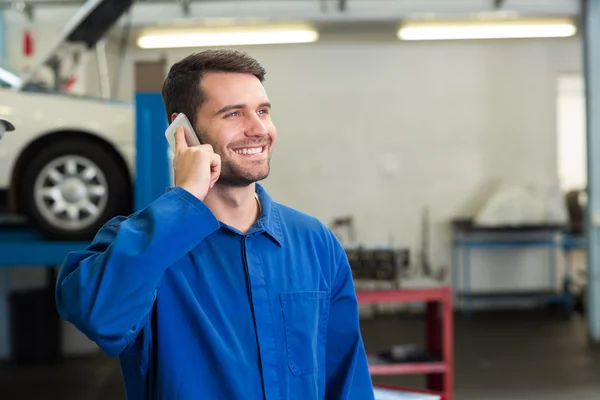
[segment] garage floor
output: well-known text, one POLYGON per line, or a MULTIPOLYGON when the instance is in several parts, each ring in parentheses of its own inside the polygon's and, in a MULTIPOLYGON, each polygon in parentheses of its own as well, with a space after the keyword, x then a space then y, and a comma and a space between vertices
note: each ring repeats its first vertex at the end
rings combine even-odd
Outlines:
MULTIPOLYGON (((592 352, 587 347, 584 321, 578 316, 569 321, 549 313, 537 312, 477 314, 468 322, 458 314, 455 319, 456 383, 456 400, 504 400, 508 399, 547 400, 597 400, 600 396, 600 351, 592 352)), ((117 400, 124 399, 119 369, 115 361, 100 356, 67 361, 60 365, 31 368, 0 366, 0 398, 8 400, 27 400, 31 399, 58 400, 117 400)), ((423 325, 418 317, 387 317, 374 320, 366 320, 362 322, 366 346, 371 350, 398 343, 421 343, 423 325)), ((379 377, 375 381, 416 387, 424 381, 419 377, 379 377)))

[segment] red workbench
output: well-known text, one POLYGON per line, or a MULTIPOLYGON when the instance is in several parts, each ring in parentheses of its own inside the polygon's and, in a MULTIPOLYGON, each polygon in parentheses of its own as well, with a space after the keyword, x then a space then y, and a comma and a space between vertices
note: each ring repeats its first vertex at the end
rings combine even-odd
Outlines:
POLYGON ((452 292, 448 287, 426 289, 366 290, 356 291, 359 304, 378 303, 401 303, 420 302, 426 304, 425 326, 426 344, 426 349, 430 354, 441 354, 441 361, 435 362, 403 363, 376 365, 370 365, 371 375, 425 374, 427 378, 427 389, 443 393, 445 400, 453 400, 454 365, 453 360, 453 325, 452 292))

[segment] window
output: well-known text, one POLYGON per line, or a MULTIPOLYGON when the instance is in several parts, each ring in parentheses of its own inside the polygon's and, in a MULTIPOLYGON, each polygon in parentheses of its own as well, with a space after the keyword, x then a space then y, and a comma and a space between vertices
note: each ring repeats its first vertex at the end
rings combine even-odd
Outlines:
POLYGON ((586 147, 585 91, 584 80, 580 74, 565 74, 558 77, 557 98, 557 140, 558 172, 561 189, 565 191, 585 188, 587 184, 586 147))

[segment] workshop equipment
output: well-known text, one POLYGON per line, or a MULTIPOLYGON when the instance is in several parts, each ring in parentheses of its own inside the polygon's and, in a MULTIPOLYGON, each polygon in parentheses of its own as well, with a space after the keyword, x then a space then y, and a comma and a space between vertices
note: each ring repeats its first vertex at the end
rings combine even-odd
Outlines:
POLYGON ((346 252, 352 271, 354 279, 358 281, 367 281, 386 282, 390 283, 395 287, 399 286, 403 272, 407 269, 410 263, 410 249, 378 248, 367 248, 359 247, 357 248, 346 248, 346 252))
POLYGON ((536 224, 513 226, 479 226, 469 219, 452 220, 453 234, 452 250, 453 254, 453 282, 455 282, 455 293, 460 302, 464 315, 470 316, 474 303, 478 302, 515 303, 531 302, 535 301, 550 304, 562 304, 566 315, 571 316, 573 309, 573 296, 570 283, 571 271, 571 264, 569 260, 571 248, 571 239, 564 225, 536 224), (483 293, 474 291, 472 287, 471 256, 474 251, 479 249, 492 250, 516 250, 545 249, 549 254, 549 263, 539 267, 549 269, 549 281, 547 287, 532 291, 516 291, 492 293, 483 293), (567 261, 561 278, 559 278, 559 254, 561 250, 565 255, 567 261))
MULTIPOLYGON (((426 375, 426 390, 438 392, 444 396, 439 399, 453 400, 454 386, 453 314, 452 297, 452 292, 449 286, 429 289, 379 290, 357 290, 358 305, 369 304, 396 303, 424 303, 426 308, 425 315, 425 348, 418 354, 421 358, 415 359, 417 353, 414 349, 406 348, 403 354, 407 359, 402 361, 402 352, 388 352, 388 363, 384 361, 386 357, 376 357, 377 363, 370 363, 369 366, 371 375, 387 375, 422 374, 426 375), (422 355, 427 353, 427 359, 422 355)), ((373 354, 368 348, 368 354, 373 354)))

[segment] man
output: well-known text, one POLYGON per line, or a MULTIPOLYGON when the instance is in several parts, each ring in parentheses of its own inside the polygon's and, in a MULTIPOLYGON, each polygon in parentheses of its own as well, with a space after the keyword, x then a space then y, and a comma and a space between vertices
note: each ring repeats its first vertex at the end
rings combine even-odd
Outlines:
POLYGON ((271 106, 262 83, 266 72, 256 60, 239 51, 211 50, 190 56, 172 66, 163 88, 164 105, 171 122, 182 111, 188 116, 202 144, 189 148, 180 129, 176 135, 176 153, 174 157, 175 186, 147 207, 128 217, 116 217, 104 226, 86 251, 72 252, 67 258, 58 277, 56 296, 59 313, 98 344, 108 355, 120 358, 128 399, 283 399, 287 400, 342 399, 368 400, 374 397, 359 326, 357 302, 346 254, 332 233, 316 219, 274 202, 257 182, 269 176, 269 162, 277 134, 270 116, 271 106))

